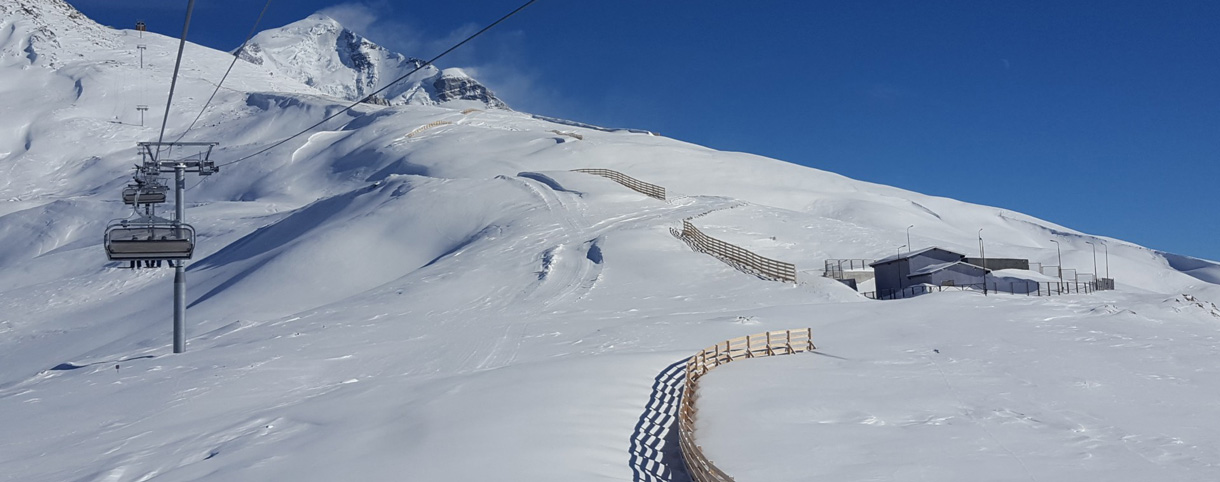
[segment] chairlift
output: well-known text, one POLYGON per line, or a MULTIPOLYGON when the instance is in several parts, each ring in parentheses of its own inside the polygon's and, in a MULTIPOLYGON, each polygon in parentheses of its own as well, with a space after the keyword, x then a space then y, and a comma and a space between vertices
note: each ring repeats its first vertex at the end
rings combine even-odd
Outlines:
POLYGON ((195 232, 193 227, 184 223, 176 223, 168 219, 152 216, 147 216, 132 220, 122 220, 111 224, 105 229, 104 244, 109 260, 185 260, 192 258, 195 241, 195 232))
POLYGON ((122 191, 123 203, 130 205, 134 205, 161 204, 167 201, 168 186, 160 183, 150 183, 137 181, 137 182, 130 184, 122 191))

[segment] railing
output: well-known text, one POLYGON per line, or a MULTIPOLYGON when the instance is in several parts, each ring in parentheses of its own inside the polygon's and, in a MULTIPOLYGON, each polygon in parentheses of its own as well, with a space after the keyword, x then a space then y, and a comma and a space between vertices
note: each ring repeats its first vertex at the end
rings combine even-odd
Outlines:
POLYGON ((855 271, 872 270, 871 265, 875 260, 869 259, 829 259, 825 261, 825 266, 823 276, 836 279, 843 278, 844 272, 850 270, 855 271))
POLYGON ((679 430, 679 443, 690 477, 697 482, 727 482, 735 480, 717 467, 705 455, 695 440, 695 422, 697 414, 695 404, 699 379, 713 368, 741 359, 799 353, 813 350, 811 327, 801 330, 774 331, 731 339, 704 349, 689 359, 686 366, 686 378, 680 403, 678 420, 679 430))
POLYGON ((607 169, 601 169, 591 168, 589 169, 575 169, 574 172, 579 172, 606 177, 627 187, 641 193, 657 199, 666 200, 666 192, 664 187, 638 180, 619 172, 607 169))
POLYGON ((945 285, 941 286, 926 284, 910 286, 901 290, 883 290, 863 293, 865 297, 872 299, 887 300, 910 298, 924 294, 947 291, 982 291, 986 293, 1008 294, 1032 296, 1055 296, 1071 294, 1088 294, 1097 291, 1114 290, 1114 279, 1103 278, 1093 281, 1084 282, 1078 281, 1051 282, 1026 281, 997 281, 993 282, 961 285, 945 285))
POLYGON ((708 236, 699 230, 688 220, 684 220, 682 232, 670 228, 673 234, 688 243, 693 249, 716 257, 741 270, 765 279, 797 283, 796 267, 792 264, 764 257, 738 246, 708 236))

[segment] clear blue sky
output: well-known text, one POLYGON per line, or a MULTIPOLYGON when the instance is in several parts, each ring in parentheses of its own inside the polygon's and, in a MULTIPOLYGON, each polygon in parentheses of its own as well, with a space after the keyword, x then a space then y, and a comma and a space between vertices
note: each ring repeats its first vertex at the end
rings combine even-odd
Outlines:
MULTIPOLYGON (((444 67, 469 67, 515 109, 611 126, 642 128, 718 149, 756 153, 865 180, 1026 213, 1083 231, 1127 240, 1158 249, 1220 261, 1220 33, 1220 2, 1213 0, 1149 1, 864 1, 856 2, 778 1, 540 1, 484 37, 437 63, 444 67)), ((323 9, 369 39, 410 56, 430 58, 458 39, 518 6, 523 0, 428 2, 275 1, 259 30, 281 26, 323 9)), ((189 40, 228 51, 241 44, 264 2, 256 0, 198 0, 189 40)), ((153 31, 179 36, 187 0, 76 0, 72 3, 100 23, 127 28, 143 18, 153 31)))

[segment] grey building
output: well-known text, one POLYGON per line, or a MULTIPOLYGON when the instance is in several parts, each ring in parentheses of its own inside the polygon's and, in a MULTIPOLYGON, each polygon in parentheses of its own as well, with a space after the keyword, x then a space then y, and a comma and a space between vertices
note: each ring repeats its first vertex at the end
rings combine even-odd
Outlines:
POLYGON ((871 264, 875 274, 876 295, 878 299, 904 297, 913 294, 914 290, 907 290, 912 286, 927 284, 946 286, 982 285, 989 270, 966 262, 964 255, 941 248, 931 247, 881 259, 871 264))

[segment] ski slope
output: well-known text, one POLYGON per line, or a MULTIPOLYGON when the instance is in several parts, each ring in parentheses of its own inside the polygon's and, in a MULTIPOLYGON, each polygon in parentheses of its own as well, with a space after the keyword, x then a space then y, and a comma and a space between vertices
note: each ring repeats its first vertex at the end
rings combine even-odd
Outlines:
MULTIPOLYGON (((822 353, 736 363, 709 374, 700 397, 699 442, 738 480, 835 478, 852 479, 1213 480, 1217 477, 1215 407, 1220 288, 1216 264, 1081 232, 1009 211, 914 193, 743 153, 722 152, 646 133, 577 127, 505 110, 474 110, 466 101, 430 106, 362 106, 265 154, 229 165, 189 190, 186 218, 199 232, 198 249, 188 269, 188 352, 171 355, 171 270, 127 270, 105 260, 101 234, 108 220, 130 215, 118 196, 135 160, 134 143, 154 139, 176 40, 97 26, 49 2, 26 15, 15 8, 28 0, 2 0, 0 81, 0 303, 0 481, 365 480, 684 480, 669 449, 643 439, 640 431, 662 423, 673 365, 713 342, 768 330, 811 327, 822 353), (816 274, 826 258, 880 258, 894 253, 910 223, 915 246, 940 246, 972 254, 982 227, 989 254, 1052 264, 1059 240, 1066 266, 1092 272, 1091 242, 1106 242, 1117 292, 1050 298, 948 293, 877 303, 816 274), (668 231, 693 216, 701 230, 769 257, 797 263, 801 284, 765 282, 692 250, 668 231), (667 187, 668 201, 653 199, 577 168, 608 168, 667 187), (145 127, 139 127, 136 104, 149 104, 145 127), (147 45, 144 69, 138 67, 138 44, 147 45), (56 43, 30 41, 40 31, 56 43)), ((237 68, 185 141, 219 141, 213 158, 222 164, 246 157, 342 108, 348 102, 240 61, 237 68)), ((231 56, 190 44, 166 138, 178 138, 199 110, 231 56)))

